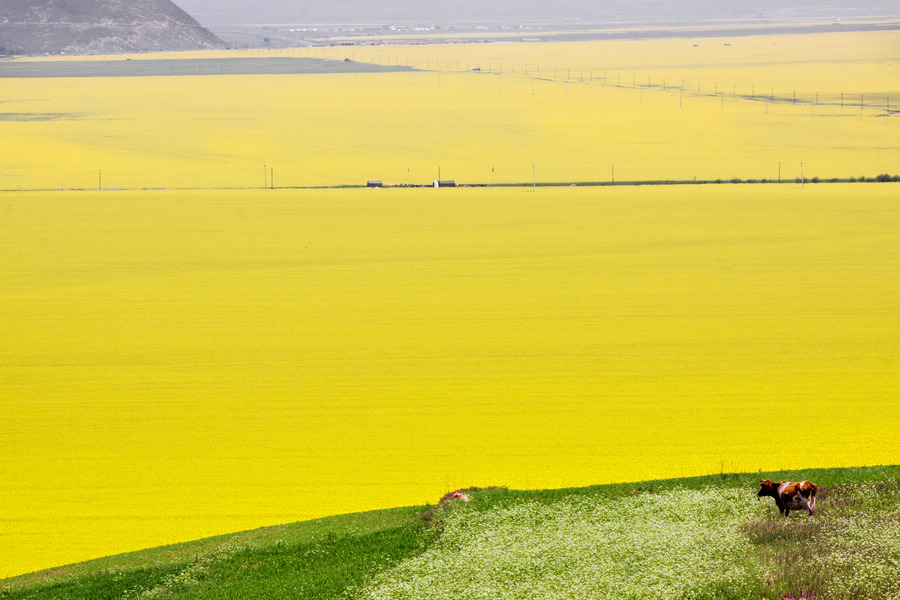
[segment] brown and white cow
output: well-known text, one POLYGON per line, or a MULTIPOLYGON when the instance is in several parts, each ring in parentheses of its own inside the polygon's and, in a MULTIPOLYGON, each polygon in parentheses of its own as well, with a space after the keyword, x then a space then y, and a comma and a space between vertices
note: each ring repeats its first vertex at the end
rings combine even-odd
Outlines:
POLYGON ((779 510, 784 516, 788 516, 790 510, 806 509, 812 516, 815 512, 815 499, 818 486, 808 481, 794 482, 784 482, 774 483, 767 479, 760 482, 760 489, 758 493, 758 498, 765 496, 773 497, 779 510))

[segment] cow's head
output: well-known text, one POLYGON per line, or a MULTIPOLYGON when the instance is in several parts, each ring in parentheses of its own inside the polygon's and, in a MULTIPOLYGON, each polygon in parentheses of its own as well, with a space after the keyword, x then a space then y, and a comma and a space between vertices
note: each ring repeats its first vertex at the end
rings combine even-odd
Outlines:
POLYGON ((760 482, 760 489, 757 495, 759 498, 764 496, 768 496, 777 497, 777 492, 778 484, 774 483, 767 479, 760 482))

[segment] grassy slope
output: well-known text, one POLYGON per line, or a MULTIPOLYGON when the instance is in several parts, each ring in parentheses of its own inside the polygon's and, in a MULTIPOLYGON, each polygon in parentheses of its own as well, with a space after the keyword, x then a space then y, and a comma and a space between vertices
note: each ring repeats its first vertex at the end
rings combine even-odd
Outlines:
MULTIPOLYGON (((197 576, 200 568, 207 571, 229 561, 238 549, 243 556, 258 554, 270 557, 288 551, 297 554, 350 542, 373 549, 391 538, 380 537, 383 531, 402 539, 425 507, 405 507, 357 514, 350 514, 226 535, 103 558, 8 579, 0 587, 0 597, 27 598, 119 598, 129 590, 149 590, 174 577, 190 572, 197 576)), ((310 564, 311 573, 320 570, 321 565, 310 564)))
MULTIPOLYGON (((438 542, 446 526, 495 516, 514 506, 545 507, 565 506, 574 501, 586 505, 621 502, 625 520, 636 498, 655 498, 668 502, 662 495, 701 489, 711 497, 735 489, 751 498, 759 479, 814 479, 823 489, 816 519, 796 515, 784 522, 772 507, 762 509, 766 516, 747 520, 737 528, 752 550, 741 559, 749 566, 764 564, 763 576, 709 585, 704 593, 718 597, 812 597, 810 590, 835 589, 833 580, 863 569, 852 560, 895 568, 900 562, 895 546, 882 544, 879 557, 852 547, 838 548, 853 558, 842 572, 822 567, 824 540, 829 531, 886 531, 897 527, 900 466, 828 469, 773 473, 725 474, 702 477, 594 486, 585 488, 527 491, 494 488, 473 493, 469 505, 455 500, 428 511, 423 507, 410 507, 341 516, 251 531, 111 557, 6 580, 0 587, 1 598, 310 598, 377 597, 377 592, 365 587, 378 573, 384 573, 403 560, 422 555, 430 548, 443 560, 462 549, 438 542), (884 497, 859 510, 860 494, 853 490, 870 489, 884 497)), ((869 574, 872 589, 855 589, 845 597, 893 597, 899 590, 869 574)), ((545 527, 515 526, 507 532, 529 544, 538 544, 550 524, 545 527)), ((713 528, 725 507, 710 504, 713 528)), ((841 558, 833 543, 827 559, 841 558)), ((691 521, 690 515, 675 515, 676 521, 691 521)), ((732 534, 735 526, 720 525, 732 534)), ((699 592, 685 597, 703 597, 699 592)))

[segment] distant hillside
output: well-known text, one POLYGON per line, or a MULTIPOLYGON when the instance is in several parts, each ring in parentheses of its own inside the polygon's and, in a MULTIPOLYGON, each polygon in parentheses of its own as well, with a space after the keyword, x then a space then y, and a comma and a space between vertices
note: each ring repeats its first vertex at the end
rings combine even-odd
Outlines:
POLYGON ((225 47, 225 43, 203 27, 189 15, 169 0, 0 0, 0 54, 98 54, 128 52, 205 49, 225 47))

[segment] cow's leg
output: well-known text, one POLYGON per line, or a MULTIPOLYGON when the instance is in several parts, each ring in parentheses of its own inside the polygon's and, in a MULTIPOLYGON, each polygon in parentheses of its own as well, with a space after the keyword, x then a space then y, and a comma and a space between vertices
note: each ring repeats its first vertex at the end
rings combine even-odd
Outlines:
POLYGON ((801 498, 801 502, 808 512, 811 517, 814 513, 814 508, 815 498, 811 497, 808 501, 806 498, 801 498))

